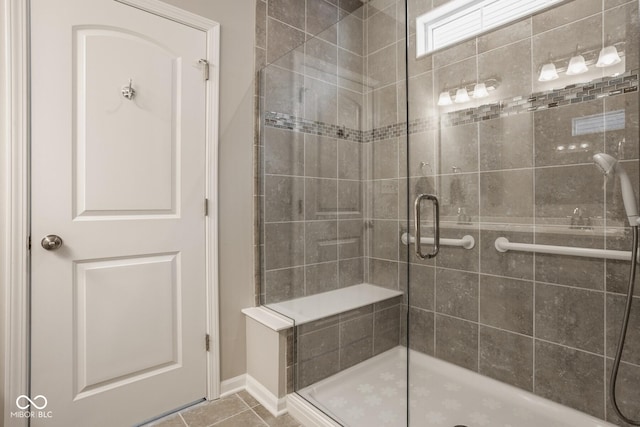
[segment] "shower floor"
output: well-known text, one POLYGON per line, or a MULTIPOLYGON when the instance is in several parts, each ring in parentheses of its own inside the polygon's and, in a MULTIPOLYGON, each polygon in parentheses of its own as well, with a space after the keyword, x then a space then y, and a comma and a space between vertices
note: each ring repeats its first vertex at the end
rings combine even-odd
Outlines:
MULTIPOLYGON (((410 425, 414 427, 438 426, 499 427, 604 427, 613 425, 585 414, 467 370, 421 353, 410 351, 410 425)), ((300 395, 344 425, 349 427, 396 426, 406 426, 406 348, 397 347, 299 391, 300 395)))

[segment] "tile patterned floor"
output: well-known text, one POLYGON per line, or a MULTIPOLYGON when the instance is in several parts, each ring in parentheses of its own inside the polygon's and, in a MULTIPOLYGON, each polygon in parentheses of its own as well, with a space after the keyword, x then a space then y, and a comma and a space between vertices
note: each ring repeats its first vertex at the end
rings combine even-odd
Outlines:
POLYGON ((199 404, 146 425, 143 427, 266 427, 303 427, 300 423, 288 414, 276 418, 246 391, 242 391, 218 400, 199 404))

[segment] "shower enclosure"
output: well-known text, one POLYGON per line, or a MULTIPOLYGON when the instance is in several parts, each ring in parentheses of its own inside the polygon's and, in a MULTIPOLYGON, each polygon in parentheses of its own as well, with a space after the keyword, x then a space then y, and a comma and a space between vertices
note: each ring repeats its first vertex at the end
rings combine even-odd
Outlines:
MULTIPOLYGON (((256 168, 256 261, 260 303, 294 320, 288 351, 288 391, 298 393, 341 425, 356 426, 529 426, 584 426, 623 425, 612 409, 607 388, 625 302, 631 240, 618 180, 607 180, 593 164, 593 155, 603 152, 618 159, 631 178, 637 196, 639 181, 639 115, 640 21, 637 0, 456 0, 371 0, 365 4, 359 0, 257 0, 257 55, 258 64, 256 168), (422 237, 419 249, 426 255, 439 243, 439 253, 433 258, 419 259, 415 245, 417 235, 422 237), (436 196, 417 203, 419 229, 415 228, 416 199, 421 195, 436 196), (571 248, 593 249, 577 254, 571 248)), ((618 399, 625 414, 640 418, 640 305, 635 302, 617 388, 618 399)))

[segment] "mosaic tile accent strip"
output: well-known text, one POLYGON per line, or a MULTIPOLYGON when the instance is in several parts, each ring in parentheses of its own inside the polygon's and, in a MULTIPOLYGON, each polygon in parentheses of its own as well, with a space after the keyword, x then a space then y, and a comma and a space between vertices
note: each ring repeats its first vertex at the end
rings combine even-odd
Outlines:
POLYGON ((363 131, 326 123, 322 122, 314 121, 298 117, 289 114, 274 112, 265 112, 265 126, 283 129, 287 129, 295 131, 309 134, 341 139, 357 142, 362 142, 363 138, 363 131))
MULTIPOLYGON (((517 114, 527 113, 585 102, 605 97, 621 95, 638 91, 639 78, 640 70, 632 70, 618 76, 599 79, 587 83, 570 85, 562 89, 536 93, 529 96, 521 96, 474 108, 459 110, 442 115, 440 121, 436 118, 424 118, 413 120, 408 124, 408 133, 413 134, 443 127, 452 127, 505 117, 517 114)), ((287 114, 268 111, 265 115, 265 126, 284 129, 288 129, 298 132, 365 143, 405 136, 407 132, 407 123, 403 122, 367 131, 363 131, 306 119, 287 114)))

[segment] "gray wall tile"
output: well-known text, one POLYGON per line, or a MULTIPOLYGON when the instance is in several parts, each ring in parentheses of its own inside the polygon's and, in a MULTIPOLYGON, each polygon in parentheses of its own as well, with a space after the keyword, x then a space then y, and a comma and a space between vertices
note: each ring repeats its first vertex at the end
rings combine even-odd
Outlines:
POLYGON ((410 306, 426 310, 434 310, 435 304, 435 268, 428 266, 424 266, 413 264, 409 264, 410 302, 410 306))
POLYGON ((398 289, 398 262, 375 259, 371 258, 369 261, 369 283, 392 289, 398 289))
POLYGON ((479 278, 477 273, 473 273, 439 268, 436 271, 436 312, 468 320, 474 321, 478 321, 478 298, 479 278))
POLYGON ((374 354, 379 354, 400 344, 400 305, 396 305, 374 313, 374 354))
POLYGON ((602 293, 579 289, 537 283, 535 291, 535 307, 536 337, 595 353, 604 353, 604 297, 602 293))
POLYGON ((531 392, 533 391, 533 339, 528 337, 483 326, 480 326, 479 351, 479 373, 531 392))
POLYGON ((363 258, 354 258, 346 260, 339 260, 339 287, 342 288, 349 286, 360 284, 365 282, 364 275, 364 262, 363 258))
POLYGON ((304 134, 287 130, 271 128, 265 128, 264 143, 265 173, 270 174, 304 176, 304 134))
POLYGON ((305 180, 305 220, 325 220, 337 218, 337 181, 333 179, 323 179, 309 178, 305 180))
POLYGON ((533 16, 533 31, 535 34, 549 30, 578 20, 600 12, 602 3, 598 0, 573 0, 564 5, 552 8, 545 12, 533 16))
POLYGON ((270 222, 293 221, 302 220, 304 217, 304 213, 301 208, 304 197, 304 179, 295 177, 277 176, 266 175, 265 178, 265 221, 270 222))
POLYGON ((315 221, 305 223, 305 264, 312 264, 333 261, 338 258, 338 233, 337 229, 338 225, 337 221, 315 221))
POLYGON ((312 135, 305 135, 305 176, 310 177, 337 178, 337 143, 336 139, 312 135))
POLYGON ((268 270, 288 267, 302 265, 304 261, 304 224, 298 223, 275 223, 271 224, 265 224, 265 243, 270 249, 265 252, 265 263, 268 270))
POLYGON ((604 380, 602 372, 604 361, 602 357, 565 347, 539 341, 535 342, 535 393, 541 396, 590 414, 600 418, 604 418, 604 380))
POLYGON ((600 190, 604 182, 604 176, 594 165, 583 165, 536 169, 535 176, 535 193, 536 223, 570 224, 569 218, 576 208, 581 208, 585 217, 595 218, 604 216, 604 193, 600 190))
MULTIPOLYGON (((539 281, 583 288, 603 290, 604 260, 578 257, 543 254, 537 253, 535 257, 535 278, 539 281)), ((535 233, 535 244, 592 248, 602 248, 604 243, 602 237, 590 235, 552 234, 558 232, 535 233)), ((566 226, 559 231, 566 230, 566 226)))
POLYGON ((478 52, 481 53, 495 49, 505 45, 513 43, 517 41, 531 37, 532 33, 532 18, 526 18, 520 21, 478 37, 478 52))
POLYGON ((311 34, 315 35, 332 43, 337 44, 337 33, 338 9, 335 4, 332 4, 324 0, 307 0, 306 8, 307 6, 306 14, 307 24, 306 31, 311 34))
POLYGON ((434 355, 434 329, 435 325, 433 312, 411 307, 409 310, 409 347, 413 350, 430 355, 434 355))
POLYGON ((305 3, 298 0, 269 0, 268 9, 268 15, 272 17, 297 28, 303 31, 305 30, 305 3))
POLYGON ((280 270, 268 271, 265 274, 265 289, 267 301, 274 303, 304 296, 304 267, 297 267, 280 270))
POLYGON ((480 217, 483 222, 503 222, 532 224, 534 219, 533 198, 533 170, 518 170, 494 172, 484 172, 480 174, 480 217))
POLYGON ((479 124, 480 162, 480 170, 494 170, 524 168, 533 166, 533 114, 520 114, 493 120, 484 121, 479 124))
POLYGON ((435 323, 436 327, 436 338, 435 351, 436 357, 474 371, 478 371, 478 324, 441 315, 436 315, 435 323))
POLYGON ((338 261, 312 265, 307 265, 305 268, 305 279, 306 295, 311 295, 323 292, 334 290, 338 288, 338 261))
MULTIPOLYGON (((619 368, 616 384, 616 395, 618 404, 624 415, 634 420, 640 419, 640 407, 637 397, 637 385, 640 380, 640 367, 626 363, 622 363, 619 368)), ((624 422, 616 415, 612 405, 611 399, 607 398, 606 420, 620 426, 630 427, 631 425, 624 422)), ((613 359, 607 359, 607 368, 606 372, 607 390, 609 389, 610 380, 613 363, 613 359)))
POLYGON ((533 327, 534 287, 533 282, 512 279, 501 277, 480 275, 480 322, 483 324, 527 335, 533 335, 533 327))
POLYGON ((533 243, 533 226, 529 226, 529 232, 514 232, 506 230, 497 231, 480 229, 480 243, 476 242, 480 247, 480 272, 488 274, 531 280, 533 279, 533 261, 534 257, 533 253, 516 251, 498 252, 495 248, 495 240, 500 237, 506 237, 510 242, 527 243, 533 243))
MULTIPOLYGON (((534 112, 536 166, 542 166, 585 163, 591 163, 594 154, 604 151, 604 141, 603 132, 598 132, 581 135, 574 135, 573 123, 583 117, 592 116, 604 113, 604 104, 601 99, 589 102, 547 110, 534 112), (586 144, 586 148, 582 148, 582 144, 586 144), (563 147, 562 151, 558 147, 563 147)), ((601 118, 602 127, 604 130, 604 118, 601 118)))
POLYGON ((374 15, 367 20, 367 52, 372 53, 396 41, 396 9, 394 4, 386 9, 374 15))
MULTIPOLYGON (((287 54, 304 43, 305 38, 305 34, 301 29, 297 29, 272 18, 268 18, 267 47, 267 59, 268 63, 275 63, 277 60, 279 65, 284 66, 291 67, 293 57, 287 54)), ((296 0, 290 0, 288 1, 299 2, 296 0)))
MULTIPOLYGON (((624 310, 626 302, 626 296, 607 294, 606 319, 606 324, 607 356, 613 358, 615 355, 621 328, 624 310)), ((623 361, 636 364, 640 364, 640 316, 637 309, 639 300, 634 297, 627 333, 627 337, 622 357, 623 361)))

